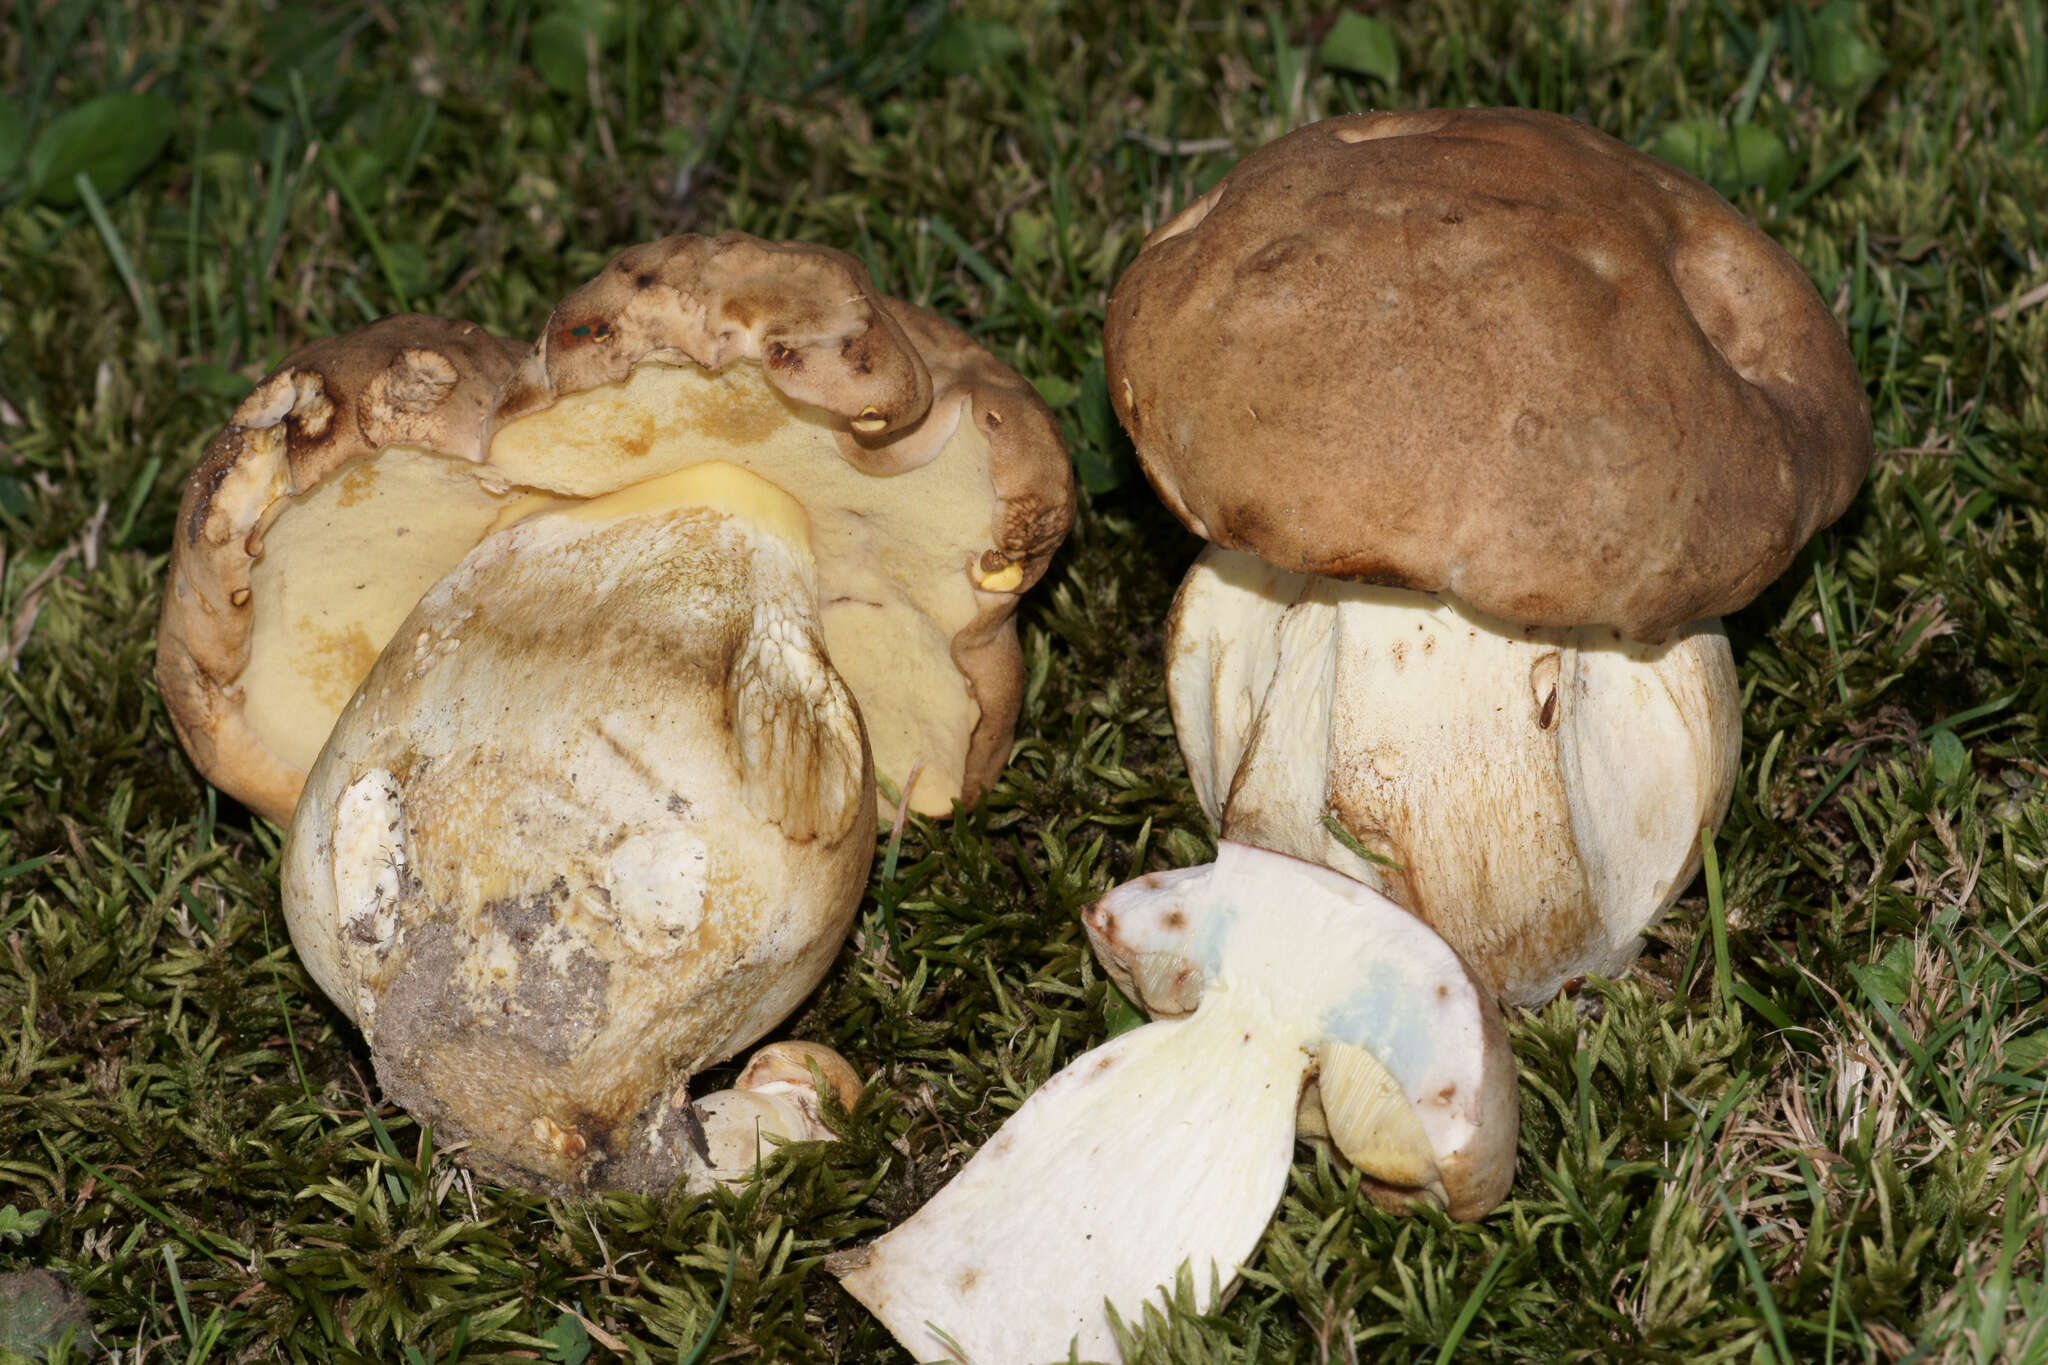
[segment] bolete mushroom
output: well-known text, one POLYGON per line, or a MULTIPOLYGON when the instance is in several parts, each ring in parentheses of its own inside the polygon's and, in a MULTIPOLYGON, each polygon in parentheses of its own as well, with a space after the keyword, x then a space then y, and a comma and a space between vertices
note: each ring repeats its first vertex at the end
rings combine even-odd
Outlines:
POLYGON ((286 914, 311 975, 363 1031, 383 1088, 496 1176, 545 1189, 650 1188, 728 1170, 711 1118, 771 1118, 789 1099, 687 1103, 689 1077, 758 1039, 815 986, 843 942, 874 849, 869 727, 887 738, 892 775, 915 809, 941 813, 991 780, 1005 759, 1022 687, 1011 613, 1065 531, 1074 505, 1065 454, 1046 408, 1016 376, 933 314, 875 296, 858 264, 836 251, 733 235, 674 238, 629 250, 562 303, 522 363, 472 326, 407 317, 307 350, 258 387, 193 476, 175 552, 158 668, 189 747, 209 776, 291 826, 284 871, 286 914))
POLYGON ((630 249, 561 303, 524 361, 471 325, 407 316, 305 348, 259 385, 208 449, 186 492, 160 634, 158 674, 181 737, 204 775, 263 814, 283 822, 339 710, 419 596, 489 532, 544 506, 602 495, 709 460, 745 467, 802 501, 811 520, 826 645, 863 706, 879 770, 921 812, 943 815, 990 783, 1005 761, 1023 686, 1012 614, 1019 595, 1039 578, 1073 516, 1070 466, 1050 413, 1019 377, 934 313, 879 296, 856 261, 834 250, 730 234, 676 237, 630 249))
POLYGON ((1300 129, 1245 158, 1199 200, 1154 232, 1114 289, 1104 348, 1113 402, 1159 495, 1190 529, 1212 542, 1186 580, 1171 616, 1167 667, 1176 728, 1201 803, 1222 834, 1323 863, 1376 887, 1438 928, 1488 985, 1512 1003, 1541 1004, 1573 976, 1620 971, 1698 868, 1700 829, 1719 822, 1732 790, 1741 730, 1732 655, 1716 617, 1747 604, 1854 495, 1872 453, 1867 403, 1840 329, 1795 261, 1702 182, 1570 119, 1519 109, 1349 115, 1300 129))
POLYGON ((1131 1321, 1186 1269, 1200 1309, 1214 1305, 1254 1249, 1285 1188, 1305 1081, 1318 1083, 1328 1135, 1384 1198, 1428 1197, 1462 1218, 1493 1207, 1510 1183, 1518 1120, 1512 1062, 1498 1008, 1439 935, 1374 891, 1325 868, 1227 841, 1212 865, 1149 875, 1111 891, 1083 914, 1092 944, 1114 979, 1156 1018, 1080 1056, 1032 1094, 986 1146, 917 1214, 867 1247, 838 1255, 827 1264, 916 1358, 1008 1365, 1115 1354, 1109 1311, 1131 1321))

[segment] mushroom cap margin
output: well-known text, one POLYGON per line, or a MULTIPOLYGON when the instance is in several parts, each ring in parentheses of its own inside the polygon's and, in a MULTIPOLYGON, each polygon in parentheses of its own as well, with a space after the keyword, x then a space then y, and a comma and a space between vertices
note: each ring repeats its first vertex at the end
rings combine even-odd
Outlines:
POLYGON ((490 334, 475 323, 398 313, 351 333, 313 341, 290 355, 243 399, 224 428, 209 442, 181 497, 158 635, 157 678, 176 733, 206 780, 277 823, 288 822, 305 775, 274 754, 245 720, 234 684, 250 654, 250 574, 265 530, 284 496, 308 490, 350 461, 393 445, 418 446, 455 459, 478 463, 491 407, 525 346, 490 334))

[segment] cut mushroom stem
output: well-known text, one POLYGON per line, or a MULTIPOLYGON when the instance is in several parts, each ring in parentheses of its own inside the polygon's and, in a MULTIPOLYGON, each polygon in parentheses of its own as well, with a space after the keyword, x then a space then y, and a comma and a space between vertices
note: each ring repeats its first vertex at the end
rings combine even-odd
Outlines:
MULTIPOLYGON (((844 938, 871 860, 872 776, 857 706, 823 651, 805 512, 770 482, 714 462, 525 520, 488 537, 420 601, 348 705, 309 775, 286 846, 283 898, 293 937, 314 979, 362 1028, 384 1092, 457 1139, 484 1173, 545 1189, 662 1188, 704 1163, 684 1095, 689 1075, 734 1054, 779 1022, 823 977, 844 938)), ((759 1087, 778 1114, 787 1096, 759 1087)))
POLYGON ((1031 1096, 977 1156, 913 1218, 868 1246, 835 1258, 830 1267, 914 1356, 986 1365, 1021 1365, 1065 1356, 1114 1357, 1113 1315, 1130 1322, 1188 1271, 1199 1308, 1214 1306, 1253 1250, 1284 1190, 1304 1083, 1329 1075, 1322 1103, 1340 1147, 1371 1180, 1474 1218, 1497 1203, 1510 1183, 1517 1117, 1510 1056, 1498 1010, 1441 938, 1383 897, 1341 875, 1280 855, 1226 842, 1212 865, 1152 875, 1112 891, 1084 913, 1089 936, 1114 980, 1162 1018, 1082 1055, 1031 1096))

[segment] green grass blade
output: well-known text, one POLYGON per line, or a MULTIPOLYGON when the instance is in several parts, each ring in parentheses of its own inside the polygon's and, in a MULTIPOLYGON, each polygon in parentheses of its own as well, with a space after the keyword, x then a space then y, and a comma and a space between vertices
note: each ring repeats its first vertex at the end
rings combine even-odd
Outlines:
POLYGON ((161 356, 168 360, 173 350, 152 291, 136 267, 117 228, 114 224, 90 177, 82 170, 73 179, 74 186, 135 306, 146 334, 161 356))

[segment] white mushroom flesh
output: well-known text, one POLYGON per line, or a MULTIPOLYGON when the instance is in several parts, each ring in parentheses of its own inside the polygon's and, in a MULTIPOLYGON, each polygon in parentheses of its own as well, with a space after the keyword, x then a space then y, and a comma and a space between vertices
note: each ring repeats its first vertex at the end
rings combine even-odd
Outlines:
POLYGON ((1452 599, 1284 572, 1243 554, 1210 548, 1190 572, 1176 603, 1169 645, 1169 693, 1181 745, 1201 804, 1223 835, 1320 863, 1374 887, 1430 922, 1509 1003, 1541 1005, 1574 976, 1618 973, 1640 952, 1642 931, 1669 908, 1699 866, 1699 831, 1718 822, 1732 793, 1740 740, 1739 702, 1731 652, 1717 621, 1699 622, 1660 646, 1620 641, 1610 629, 1523 629, 1482 616, 1452 599))
POLYGON ((733 1184, 749 1179, 772 1155, 778 1142, 813 1140, 817 1135, 812 1119, 796 1096, 788 1094, 766 1094, 736 1089, 715 1092, 693 1102, 706 1139, 709 1167, 691 1173, 692 1192, 708 1189, 712 1181, 733 1184))
POLYGON ((871 1245, 834 1260, 835 1273, 916 1358, 1013 1365, 1065 1357, 1114 1358, 1110 1310, 1129 1323, 1171 1291, 1185 1268, 1199 1309, 1215 1306, 1253 1250, 1284 1189, 1302 1086, 1319 1056, 1333 1046, 1369 1055, 1406 1099, 1384 1152, 1389 1168, 1430 1183, 1483 1147, 1511 1158, 1516 1115, 1498 1014, 1449 948, 1418 921, 1368 889, 1317 866, 1226 843, 1214 865, 1144 878, 1108 894, 1085 915, 1092 941, 1115 978, 1135 990, 1139 964, 1179 960, 1195 970, 1170 976, 1174 1001, 1194 1008, 1190 1017, 1157 1021, 1087 1052, 1047 1082, 919 1213, 871 1245))
POLYGON ((1066 1357, 1071 1343, 1084 1361, 1117 1358, 1105 1301, 1131 1322, 1188 1268, 1200 1306, 1212 1305, 1257 1242, 1283 1192, 1293 1149, 1295 1107, 1309 1059, 1260 994, 1217 989, 1194 1018, 1146 1024, 1089 1052, 1046 1082, 949 1184, 909 1221, 840 1264, 842 1281, 918 1360, 957 1360, 972 1365, 1032 1365, 1066 1357))

